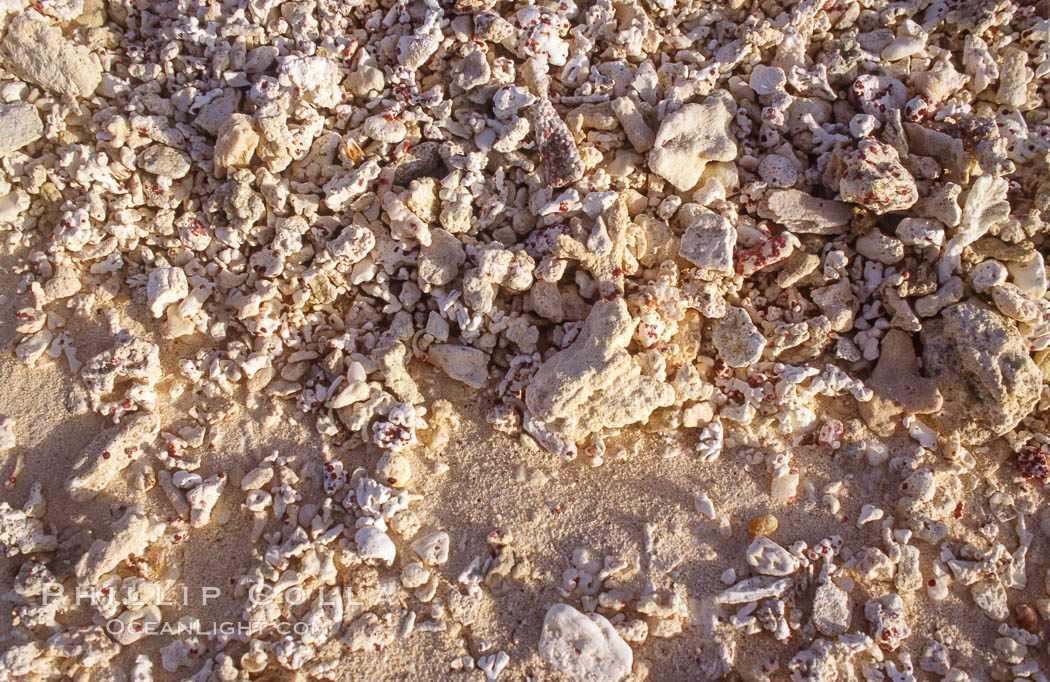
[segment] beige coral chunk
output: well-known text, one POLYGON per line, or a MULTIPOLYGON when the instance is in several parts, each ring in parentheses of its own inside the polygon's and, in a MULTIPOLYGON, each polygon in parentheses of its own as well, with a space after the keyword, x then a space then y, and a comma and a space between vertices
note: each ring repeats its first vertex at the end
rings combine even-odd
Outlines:
POLYGON ((199 485, 190 490, 186 495, 186 500, 190 508, 191 517, 190 522, 191 527, 198 528, 206 526, 210 521, 212 512, 227 482, 227 477, 223 474, 218 474, 209 478, 199 485))
POLYGON ((737 236, 735 228, 726 218, 715 213, 702 213, 693 220, 682 237, 679 252, 680 256, 699 268, 728 276, 733 273, 733 257, 737 236))
POLYGON ((6 154, 16 151, 42 137, 44 128, 38 112, 33 104, 26 101, 0 105, 0 154, 6 154))
POLYGON ((969 300, 945 308, 940 317, 924 322, 921 334, 925 372, 936 381, 950 407, 930 416, 944 432, 958 430, 965 442, 979 444, 1009 431, 1035 408, 1041 392, 1042 374, 1030 356, 1027 343, 1013 322, 979 302, 969 300))
POLYGON ((882 339, 879 361, 867 384, 873 391, 874 395, 870 401, 858 402, 860 414, 872 429, 880 435, 886 436, 893 432, 896 425, 895 417, 902 412, 921 414, 931 413, 940 410, 943 404, 943 398, 933 380, 922 376, 919 372, 916 354, 910 333, 897 329, 890 329, 882 339))
POLYGON ((1028 98, 1029 71, 1027 67, 1028 55, 1022 48, 1014 46, 1008 46, 1001 52, 1000 84, 996 97, 996 101, 1007 106, 1019 108, 1024 108, 1028 98))
POLYGON ((0 501, 0 556, 10 558, 20 554, 28 554, 54 551, 58 545, 58 537, 48 534, 41 519, 35 517, 38 513, 31 509, 14 509, 5 501, 0 501))
POLYGON ((674 400, 674 390, 671 385, 650 376, 645 376, 626 349, 636 326, 623 299, 599 302, 593 306, 576 341, 569 347, 557 353, 541 366, 526 390, 525 403, 533 417, 548 424, 559 422, 551 428, 570 442, 578 442, 591 433, 604 428, 615 428, 629 424, 647 421, 653 410, 671 404, 674 400))
POLYGON ((913 84, 930 102, 937 103, 952 95, 966 85, 971 78, 964 74, 960 74, 954 67, 951 62, 945 59, 940 59, 927 70, 919 72, 913 75, 913 84))
POLYGON ((433 344, 428 349, 428 360, 443 371, 450 377, 476 389, 481 389, 488 377, 488 354, 478 349, 452 344, 433 344))
POLYGON ((384 384, 400 401, 415 404, 423 403, 423 397, 418 388, 417 384, 406 369, 406 357, 408 353, 407 347, 402 343, 398 342, 387 348, 377 350, 376 358, 384 377, 384 384))
POLYGON ((138 157, 139 168, 153 174, 174 179, 182 178, 191 170, 192 166, 190 158, 186 153, 163 144, 154 144, 143 150, 138 157))
POLYGON ((100 578, 111 571, 132 554, 141 554, 146 547, 163 534, 165 527, 164 523, 151 519, 137 506, 132 506, 115 525, 113 537, 108 541, 96 540, 78 562, 76 567, 77 583, 82 586, 92 586, 97 584, 100 578))
POLYGON ((563 321, 565 317, 562 298, 556 283, 539 280, 528 291, 528 299, 534 312, 541 317, 556 323, 563 321))
POLYGON ((963 185, 968 184, 971 158, 964 148, 963 140, 915 123, 905 121, 903 126, 906 133, 909 151, 912 155, 929 156, 941 162, 949 174, 947 179, 963 185))
POLYGON ((251 117, 244 114, 234 113, 220 130, 215 144, 214 157, 216 171, 223 169, 235 169, 249 166, 259 144, 260 138, 254 127, 251 117))
POLYGON ((107 665, 121 650, 121 646, 110 638, 104 625, 94 625, 71 628, 52 635, 46 640, 48 657, 69 659, 82 668, 95 668, 107 665))
POLYGON ((77 271, 72 268, 65 266, 60 266, 56 268, 54 276, 43 285, 44 301, 49 302, 66 299, 81 290, 82 282, 77 271))
POLYGON ((72 500, 79 501, 90 499, 103 490, 110 481, 131 464, 140 459, 147 453, 143 446, 156 438, 160 424, 158 415, 147 413, 128 418, 125 423, 107 430, 97 435, 82 452, 73 468, 73 474, 66 484, 66 489, 72 500))
POLYGON ((147 292, 149 309, 154 318, 162 317, 166 308, 170 305, 178 302, 185 298, 189 292, 188 280, 183 269, 178 267, 170 267, 166 268, 157 268, 150 273, 148 280, 147 292))
POLYGON ((625 96, 612 101, 611 106, 613 112, 620 123, 629 141, 637 152, 644 153, 650 150, 654 146, 655 135, 648 125, 635 103, 631 98, 625 96))
POLYGON ((577 260, 590 272, 598 284, 599 292, 605 300, 622 295, 624 290, 624 262, 628 233, 631 223, 624 198, 622 197, 614 203, 597 219, 591 232, 584 243, 564 234, 560 235, 550 251, 551 255, 557 258, 577 260))
POLYGON ((818 198, 795 189, 783 189, 770 192, 759 202, 758 212, 761 217, 774 220, 786 226, 794 232, 822 234, 829 234, 842 231, 852 218, 853 210, 849 204, 841 201, 818 198))
POLYGON ((752 364, 760 359, 767 343, 765 338, 753 323, 747 311, 743 308, 733 306, 728 308, 725 317, 717 325, 713 334, 713 342, 723 360, 731 367, 742 367, 752 364))
POLYGON ((91 96, 101 81, 101 69, 98 61, 87 48, 73 43, 64 38, 60 30, 46 23, 39 14, 32 10, 21 14, 12 21, 5 37, 0 44, 0 57, 7 68, 18 77, 35 84, 51 92, 71 99, 91 96))
POLYGON ((457 238, 444 229, 433 227, 431 231, 431 244, 421 248, 418 266, 418 276, 422 283, 434 286, 443 286, 452 282, 459 273, 460 268, 467 259, 463 247, 457 238))
POLYGON ((596 395, 582 407, 576 418, 567 423, 572 427, 566 431, 570 434, 575 433, 577 442, 589 433, 608 428, 612 429, 639 423, 647 423, 654 410, 671 405, 676 398, 672 385, 650 376, 642 375, 637 364, 632 360, 629 371, 619 376, 609 388, 596 395))
POLYGON ((617 375, 625 372, 631 360, 625 348, 631 339, 634 323, 623 300, 618 299, 608 302, 601 302, 594 305, 576 341, 568 348, 556 354, 543 364, 526 390, 525 401, 531 413, 542 420, 549 421, 570 416, 595 392, 607 387, 617 375))
POLYGON ((814 288, 811 293, 813 302, 817 304, 830 322, 832 330, 840 332, 852 329, 856 314, 859 308, 859 301, 853 293, 849 281, 842 279, 823 287, 814 288))
POLYGON ((697 184, 707 163, 713 161, 731 161, 736 157, 737 145, 729 130, 735 108, 732 97, 724 91, 717 91, 702 104, 689 103, 663 120, 647 162, 652 171, 669 182, 680 191, 688 191, 697 184))
POLYGON ((73 24, 86 28, 95 28, 103 26, 106 22, 107 16, 107 4, 106 0, 85 0, 83 4, 83 12, 73 20, 73 24))
POLYGON ((599 682, 619 682, 627 678, 631 671, 633 660, 633 651, 607 619, 599 614, 585 614, 566 604, 556 604, 549 609, 545 616, 538 646, 541 657, 554 669, 575 679, 599 682))
POLYGON ((240 98, 240 92, 234 89, 230 89, 223 92, 209 101, 201 109, 193 122, 211 135, 218 135, 221 129, 237 109, 240 98))

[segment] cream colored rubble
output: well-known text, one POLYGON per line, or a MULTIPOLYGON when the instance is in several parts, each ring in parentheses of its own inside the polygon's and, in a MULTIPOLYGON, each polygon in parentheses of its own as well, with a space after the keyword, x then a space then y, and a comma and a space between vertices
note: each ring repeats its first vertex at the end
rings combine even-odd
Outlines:
POLYGON ((99 434, 86 447, 74 465, 71 476, 66 484, 66 490, 72 499, 82 501, 89 499, 106 489, 113 479, 130 466, 149 454, 149 446, 157 435, 160 425, 159 416, 152 414, 145 414, 126 418, 124 423, 99 434))
MULTIPOLYGON (((1045 383, 1050 373, 1050 305, 1047 284, 1050 35, 1045 3, 585 2, 248 3, 244 6, 49 0, 0 5, 0 242, 10 260, 13 357, 39 371, 70 371, 67 408, 112 419, 61 474, 70 500, 93 508, 114 495, 134 498, 110 531, 49 513, 37 480, 23 509, 0 502, 0 548, 19 562, 11 637, 0 644, 0 677, 46 676, 50 666, 76 680, 121 661, 135 681, 168 675, 205 680, 288 674, 330 679, 384 648, 417 646, 424 631, 457 650, 446 669, 495 680, 557 673, 592 680, 752 676, 755 680, 916 679, 915 665, 946 680, 1040 678, 1035 617, 1050 617, 1050 602, 1032 600, 1046 522, 1036 503, 1049 476, 1045 383), (526 447, 514 479, 543 492, 605 479, 549 455, 633 472, 619 460, 681 456, 698 528, 678 529, 675 511, 646 509, 640 566, 578 548, 559 585, 501 530, 478 556, 459 517, 442 529, 442 487, 461 485, 465 406, 479 406, 494 430, 526 447), (246 620, 265 627, 251 637, 173 637, 143 655, 141 632, 107 633, 99 618, 137 626, 184 618, 155 604, 85 608, 25 603, 67 565, 81 586, 170 579, 179 542, 206 538, 239 513, 249 519, 252 555, 233 583, 246 620), (245 447, 281 428, 306 425, 317 439, 220 471, 226 426, 246 420, 245 447), (544 622, 528 620, 505 642, 502 617, 508 583, 527 583, 544 622), (973 608, 974 621, 930 630, 925 599, 973 608), (957 655, 983 620, 998 624, 984 659, 957 655), (725 489, 755 485, 750 525, 725 489), (278 635, 274 623, 297 616, 315 628, 278 635), (670 664, 653 638, 691 649, 670 664), (805 537, 822 520, 834 521, 843 536, 805 537), (875 478, 892 499, 857 499, 875 478), (281 597, 260 605, 247 595, 261 586, 281 597), (704 479, 731 466, 738 481, 704 479), (743 556, 717 554, 730 541, 743 556), (175 516, 153 518, 153 502, 175 516)), ((14 411, 0 422, 0 451, 14 457, 6 488, 35 473, 37 422, 14 411)), ((499 476, 512 453, 503 440, 478 476, 499 476)))
POLYGON ((148 545, 164 534, 165 524, 149 517, 140 509, 132 507, 128 509, 122 518, 114 524, 112 537, 108 540, 95 540, 77 563, 76 570, 78 584, 85 586, 95 586, 101 577, 110 572, 132 555, 141 555, 148 545))

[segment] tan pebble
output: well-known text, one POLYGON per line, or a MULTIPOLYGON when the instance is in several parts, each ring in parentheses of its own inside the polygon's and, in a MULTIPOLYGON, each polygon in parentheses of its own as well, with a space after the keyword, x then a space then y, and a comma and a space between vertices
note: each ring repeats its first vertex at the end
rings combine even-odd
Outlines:
POLYGON ((276 369, 271 366, 269 367, 264 367, 251 376, 247 383, 248 392, 259 392, 267 386, 276 374, 276 369))
POLYGON ((748 532, 750 537, 763 536, 769 536, 777 530, 779 523, 776 517, 771 514, 763 514, 752 519, 748 525, 748 532))
POLYGON ((399 453, 386 452, 379 461, 376 468, 376 472, 379 479, 388 485, 398 488, 403 488, 407 486, 411 476, 411 465, 407 457, 399 453))

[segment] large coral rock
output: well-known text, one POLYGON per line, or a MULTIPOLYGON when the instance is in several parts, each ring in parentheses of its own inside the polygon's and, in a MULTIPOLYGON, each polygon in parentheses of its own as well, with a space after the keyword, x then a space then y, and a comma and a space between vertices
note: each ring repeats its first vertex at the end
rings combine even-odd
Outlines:
POLYGON ((33 11, 26 11, 12 21, 5 37, 0 44, 0 57, 7 68, 18 77, 35 84, 51 92, 71 99, 91 96, 101 81, 101 67, 88 48, 66 40, 60 30, 48 24, 41 15, 33 11))
POLYGON ((859 204, 877 214, 904 210, 915 204, 918 199, 918 192, 914 178, 901 163, 897 151, 889 145, 865 138, 858 145, 858 149, 843 157, 842 175, 839 179, 840 192, 843 200, 859 204))
POLYGON ((540 367, 525 392, 525 403, 530 413, 525 426, 549 449, 550 431, 565 444, 561 454, 571 455, 571 445, 604 428, 616 428, 638 422, 645 422, 654 410, 674 403, 674 390, 670 384, 644 374, 626 349, 634 331, 634 323, 622 298, 596 303, 591 310, 577 340, 569 347, 557 353, 540 367), (540 424, 529 428, 537 420, 540 424))
POLYGON ((708 161, 731 161, 736 157, 737 145, 729 130, 729 125, 735 113, 735 105, 730 95, 724 91, 717 91, 702 104, 689 103, 685 105, 664 120, 657 134, 654 147, 650 152, 648 162, 652 171, 669 182, 679 191, 690 191, 698 182, 708 161))
POLYGON ((926 414, 939 411, 943 405, 943 399, 934 380, 920 375, 911 335, 899 329, 890 329, 882 340, 879 361, 867 384, 873 391, 872 400, 858 403, 859 412, 871 429, 881 436, 889 436, 900 422, 899 415, 903 412, 918 414, 926 414))
POLYGON ((940 318, 925 322, 921 335, 925 372, 935 380, 944 400, 944 409, 930 417, 943 432, 958 430, 965 442, 979 444, 1008 432, 1036 406, 1041 390, 1042 374, 1030 355, 1023 337, 1009 320, 980 303, 972 300, 951 306, 942 311, 940 318))
POLYGON ((557 604, 549 609, 545 617, 539 645, 540 655, 556 670, 572 675, 576 679, 592 682, 619 682, 629 675, 633 662, 633 653, 630 647, 620 636, 605 617, 598 614, 585 614, 566 604, 557 604))

